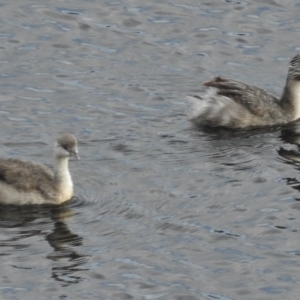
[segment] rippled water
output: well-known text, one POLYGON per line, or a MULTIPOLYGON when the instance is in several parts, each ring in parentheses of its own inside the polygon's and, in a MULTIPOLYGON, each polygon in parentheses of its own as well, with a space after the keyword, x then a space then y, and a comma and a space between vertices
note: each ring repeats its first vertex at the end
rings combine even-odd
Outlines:
POLYGON ((299 4, 294 1, 257 0, 253 1, 216 0, 212 1, 180 0, 176 2, 161 1, 24 1, 1 1, 0 20, 0 104, 0 156, 32 159, 52 165, 52 140, 62 132, 73 132, 78 136, 81 161, 71 161, 70 165, 76 189, 76 198, 61 207, 0 207, 0 299, 168 299, 181 300, 212 299, 297 299, 300 290, 299 177, 299 155, 295 146, 299 142, 297 125, 292 128, 234 132, 224 131, 203 131, 191 126, 185 115, 184 95, 203 91, 200 83, 218 74, 242 80, 279 94, 284 83, 289 59, 299 51, 299 4))

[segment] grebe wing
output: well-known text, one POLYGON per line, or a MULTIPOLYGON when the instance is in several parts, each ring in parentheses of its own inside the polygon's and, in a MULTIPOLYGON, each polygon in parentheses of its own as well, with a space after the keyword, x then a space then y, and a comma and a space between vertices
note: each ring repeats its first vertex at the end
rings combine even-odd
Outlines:
POLYGON ((53 179, 53 176, 51 171, 42 165, 27 161, 27 162, 16 159, 9 158, 11 159, 0 159, 0 181, 12 186, 18 190, 27 191, 39 188, 40 182, 46 181, 51 183, 53 179))
POLYGON ((263 117, 263 116, 272 112, 272 107, 277 104, 278 101, 277 98, 267 92, 266 91, 255 86, 251 86, 247 84, 237 81, 230 79, 225 79, 218 76, 212 80, 204 83, 205 86, 217 88, 217 94, 220 95, 225 96, 246 107, 249 111, 255 115, 263 117))

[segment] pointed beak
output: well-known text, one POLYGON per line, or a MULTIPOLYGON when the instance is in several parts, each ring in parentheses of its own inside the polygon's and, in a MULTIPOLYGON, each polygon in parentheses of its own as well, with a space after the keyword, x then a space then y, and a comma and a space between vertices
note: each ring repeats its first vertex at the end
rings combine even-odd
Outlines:
POLYGON ((71 155, 76 157, 78 161, 79 159, 80 161, 80 155, 79 157, 78 151, 76 148, 75 150, 71 152, 71 155))

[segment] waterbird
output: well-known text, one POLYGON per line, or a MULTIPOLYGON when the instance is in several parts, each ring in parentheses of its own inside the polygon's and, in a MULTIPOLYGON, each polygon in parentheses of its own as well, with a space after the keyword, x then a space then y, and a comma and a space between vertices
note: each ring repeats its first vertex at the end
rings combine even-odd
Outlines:
POLYGON ((70 172, 68 166, 68 161, 71 156, 75 156, 79 159, 77 144, 77 140, 75 136, 71 134, 64 134, 57 139, 54 146, 54 168, 53 172, 45 166, 36 162, 19 160, 14 158, 0 159, 0 204, 26 205, 27 204, 60 204, 72 198, 73 194, 73 184, 70 172))
POLYGON ((281 98, 277 98, 263 89, 246 84, 242 82, 217 76, 213 80, 202 83, 208 88, 205 94, 186 96, 190 104, 188 110, 188 116, 191 121, 198 125, 212 127, 223 127, 232 129, 278 125, 285 124, 296 120, 300 118, 300 54, 298 54, 290 60, 286 83, 281 98))

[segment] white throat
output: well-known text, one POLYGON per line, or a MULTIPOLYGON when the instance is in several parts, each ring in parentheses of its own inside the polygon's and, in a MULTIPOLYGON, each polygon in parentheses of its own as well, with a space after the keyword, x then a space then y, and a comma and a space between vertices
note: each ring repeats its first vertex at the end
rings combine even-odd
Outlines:
POLYGON ((56 157, 55 159, 54 174, 54 180, 57 186, 60 195, 57 201, 59 203, 63 202, 72 198, 73 194, 73 184, 70 172, 69 173, 68 162, 69 158, 67 157, 56 157))
POLYGON ((54 176, 56 180, 60 182, 62 181, 66 182, 71 181, 71 176, 69 171, 68 164, 69 158, 67 157, 62 157, 64 158, 58 157, 55 158, 54 172, 54 176))
POLYGON ((300 81, 296 81, 294 80, 290 86, 292 94, 294 107, 294 120, 296 120, 300 118, 300 81))
POLYGON ((54 180, 56 184, 60 194, 60 199, 58 199, 58 202, 62 202, 67 200, 65 199, 70 199, 73 195, 73 184, 70 172, 69 171, 68 164, 69 158, 67 157, 56 157, 55 159, 54 174, 54 180))

